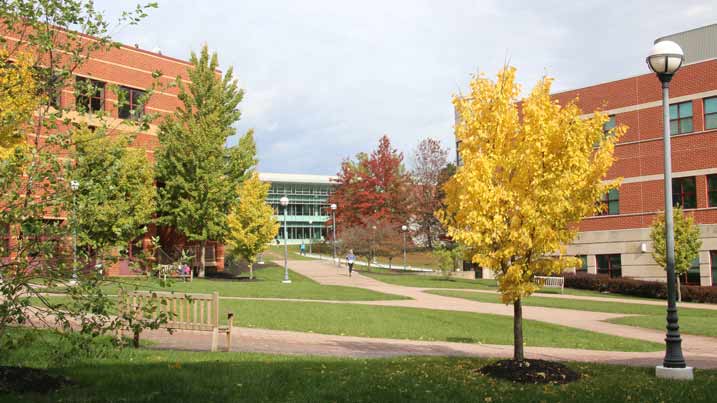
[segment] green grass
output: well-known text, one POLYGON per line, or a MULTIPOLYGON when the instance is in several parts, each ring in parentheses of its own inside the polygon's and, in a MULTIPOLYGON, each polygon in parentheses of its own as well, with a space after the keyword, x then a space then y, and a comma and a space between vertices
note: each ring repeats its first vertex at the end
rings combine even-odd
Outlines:
MULTIPOLYGON (((689 314, 691 310, 683 308, 679 308, 679 324, 681 333, 706 336, 713 337, 717 337, 717 311, 712 311, 711 316, 694 316, 689 314)), ((635 317, 625 317, 608 320, 608 322, 632 326, 655 329, 664 331, 666 324, 665 313, 658 315, 650 315, 635 317)))
MULTIPOLYGON (((523 300, 523 304, 527 306, 533 306, 568 309, 598 312, 645 315, 637 317, 626 317, 609 320, 614 323, 664 330, 665 326, 665 307, 655 305, 633 304, 618 302, 608 302, 541 297, 528 297, 523 300)), ((717 311, 713 310, 686 308, 682 307, 679 311, 681 331, 687 334, 691 334, 717 337, 717 311)), ((434 294, 452 297, 456 297, 480 302, 501 303, 499 295, 466 291, 443 290, 427 291, 434 294)))
POLYGON ((2 355, 1 364, 49 368, 52 373, 69 377, 76 385, 47 395, 27 394, 7 394, 0 396, 3 402, 254 402, 384 402, 600 402, 712 402, 717 391, 717 370, 697 370, 694 382, 667 381, 654 378, 654 369, 575 363, 568 364, 583 375, 580 381, 567 385, 521 385, 489 378, 475 371, 492 360, 472 358, 420 357, 406 357, 387 359, 353 359, 237 353, 212 353, 165 351, 144 349, 123 351, 113 358, 83 360, 54 368, 43 358, 53 346, 33 346, 2 355))
POLYGON ((411 274, 389 274, 384 270, 372 269, 372 272, 368 272, 359 267, 361 273, 377 280, 390 284, 410 287, 429 288, 452 288, 475 289, 497 289, 495 280, 487 280, 479 279, 475 280, 452 278, 446 279, 442 277, 425 275, 411 274))
MULTIPOLYGON (((350 304, 337 304, 302 302, 260 301, 234 301, 224 300, 220 302, 221 317, 225 318, 227 312, 235 312, 235 325, 249 327, 354 336, 435 341, 447 341, 492 344, 512 344, 512 318, 508 316, 398 307, 384 307, 350 304)), ((526 345, 620 351, 656 351, 661 349, 661 345, 638 340, 617 337, 535 321, 524 321, 526 345)))
MULTIPOLYGON (((282 284, 284 273, 283 268, 274 265, 264 268, 255 270, 256 281, 244 280, 240 281, 219 279, 202 279, 196 278, 191 282, 185 282, 181 280, 172 281, 170 287, 162 287, 157 279, 128 279, 114 278, 111 284, 105 287, 106 293, 118 293, 118 285, 114 281, 121 281, 126 288, 146 290, 168 291, 198 293, 207 293, 218 292, 221 297, 286 298, 330 300, 384 300, 407 299, 401 296, 381 293, 369 290, 354 287, 321 285, 312 280, 297 273, 290 271, 291 284, 282 284)), ((60 288, 53 291, 62 291, 60 288)))

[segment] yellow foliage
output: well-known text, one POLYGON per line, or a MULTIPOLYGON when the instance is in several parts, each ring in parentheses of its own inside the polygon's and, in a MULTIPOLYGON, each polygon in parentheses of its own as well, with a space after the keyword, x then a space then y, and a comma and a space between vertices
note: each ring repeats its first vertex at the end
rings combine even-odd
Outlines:
POLYGON ((257 255, 265 250, 270 242, 278 233, 279 223, 275 220, 271 206, 266 203, 266 199, 270 185, 261 182, 256 173, 252 173, 237 189, 237 202, 230 213, 228 219, 230 231, 227 241, 232 251, 242 256, 251 264, 256 260, 257 255))
POLYGON ((515 68, 507 67, 500 72, 495 82, 480 75, 471 80, 469 96, 454 97, 453 102, 459 117, 455 129, 463 164, 445 186, 445 210, 436 213, 448 230, 448 236, 476 251, 473 261, 495 272, 504 303, 512 303, 535 291, 534 276, 560 273, 563 269, 579 265, 577 259, 565 256, 566 247, 576 235, 576 225, 582 217, 593 215, 599 207, 597 202, 605 192, 618 186, 618 182, 602 183, 613 161, 614 143, 626 131, 624 126, 617 127, 606 135, 602 130, 608 116, 598 112, 587 118, 581 118, 582 112, 574 102, 562 106, 550 97, 551 78, 543 78, 526 98, 519 101, 520 87, 515 81, 515 68))
POLYGON ((9 63, 7 53, 4 49, 0 49, 0 159, 5 159, 17 146, 25 144, 24 128, 31 118, 39 103, 32 69, 33 61, 28 55, 20 54, 14 63, 9 63))

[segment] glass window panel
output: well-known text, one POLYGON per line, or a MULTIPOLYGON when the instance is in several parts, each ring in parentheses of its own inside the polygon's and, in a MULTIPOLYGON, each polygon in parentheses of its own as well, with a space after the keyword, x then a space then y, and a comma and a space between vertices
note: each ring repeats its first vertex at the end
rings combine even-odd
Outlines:
POLYGON ((581 266, 576 269, 578 271, 582 272, 586 272, 588 268, 587 260, 587 256, 585 255, 579 255, 581 256, 577 256, 581 259, 581 266))
POLYGON ((617 201, 610 201, 608 207, 608 214, 612 215, 616 215, 619 214, 619 202, 617 201))
POLYGON ((701 281, 700 270, 700 265, 699 258, 696 258, 692 263, 687 273, 687 278, 688 284, 692 284, 699 285, 701 281))
POLYGON ((676 104, 672 105, 670 105, 670 119, 677 119, 678 117, 678 105, 676 104))
POLYGON ((712 286, 717 286, 717 251, 711 251, 710 254, 711 263, 712 281, 712 286))
POLYGON ((670 133, 671 135, 678 134, 678 121, 676 120, 674 120, 670 122, 670 133))
POLYGON ((680 133, 689 133, 693 131, 693 124, 691 116, 690 118, 680 119, 680 133))
POLYGON ((689 177, 685 178, 681 178, 682 180, 682 185, 684 192, 695 192, 696 186, 694 177, 689 177))
POLYGON ((704 103, 705 113, 717 113, 717 97, 712 97, 714 98, 709 98, 704 100, 704 103))
POLYGON ((708 181, 708 207, 717 207, 717 175, 711 175, 707 177, 708 181))
POLYGON ((679 116, 680 118, 687 117, 692 117, 692 101, 688 101, 683 103, 678 104, 679 108, 679 116))
POLYGON ((706 115, 705 118, 705 128, 708 129, 713 129, 717 128, 717 113, 712 113, 714 114, 706 115))

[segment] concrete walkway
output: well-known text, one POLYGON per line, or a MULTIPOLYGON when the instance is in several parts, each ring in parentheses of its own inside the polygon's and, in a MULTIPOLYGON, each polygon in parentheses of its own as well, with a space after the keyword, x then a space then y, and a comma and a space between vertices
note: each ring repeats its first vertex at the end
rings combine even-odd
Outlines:
MULTIPOLYGON (((408 300, 366 301, 349 302, 359 304, 385 306, 394 306, 482 313, 513 316, 513 307, 495 303, 486 303, 425 293, 425 289, 388 284, 357 273, 348 278, 346 268, 340 268, 322 261, 297 261, 290 261, 291 269, 322 284, 359 287, 383 293, 400 295, 412 298, 408 300)), ((631 315, 616 313, 606 313, 542 307, 523 306, 523 315, 525 319, 540 321, 622 337, 631 338, 660 343, 664 343, 665 331, 609 323, 604 320, 631 315)), ((689 335, 683 335, 683 350, 685 354, 704 356, 717 361, 717 338, 689 335)))
MULTIPOLYGON (((232 351, 365 358, 388 357, 405 355, 466 356, 505 358, 512 356, 512 345, 496 345, 387 339, 317 334, 311 333, 235 327, 232 351)), ((482 313, 512 316, 512 308, 499 303, 486 303, 430 294, 423 291, 432 289, 399 286, 385 283, 357 273, 349 279, 346 268, 338 268, 328 261, 290 261, 293 270, 322 284, 358 287, 383 293, 401 295, 412 299, 406 300, 362 301, 335 301, 269 298, 221 297, 224 299, 272 300, 407 307, 482 313)), ((524 319, 535 320, 612 335, 660 343, 664 343, 664 332, 660 331, 608 323, 603 320, 630 315, 524 306, 524 319)), ((661 363, 665 352, 623 352, 537 347, 526 347, 526 354, 531 357, 551 360, 589 362, 652 367, 661 363)), ((158 348, 208 351, 211 344, 211 332, 177 331, 171 336, 164 330, 143 332, 143 337, 153 340, 158 348)), ((683 350, 689 365, 699 368, 717 368, 717 338, 683 335, 683 350)), ((627 299, 546 295, 552 297, 598 300, 607 302, 628 303, 638 303, 653 302, 627 299)), ((220 338, 220 350, 223 346, 223 338, 220 338)))

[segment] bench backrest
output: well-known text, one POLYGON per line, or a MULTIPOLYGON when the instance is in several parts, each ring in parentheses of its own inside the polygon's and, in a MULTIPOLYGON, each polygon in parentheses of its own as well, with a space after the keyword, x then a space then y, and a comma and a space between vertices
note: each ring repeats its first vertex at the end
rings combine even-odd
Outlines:
POLYGON ((141 315, 143 306, 156 306, 152 311, 152 318, 156 318, 159 311, 169 314, 169 319, 165 326, 174 329, 197 330, 213 330, 219 326, 219 314, 218 293, 208 294, 199 294, 164 292, 148 291, 131 291, 119 294, 119 310, 128 315, 141 315))
POLYGON ((556 277, 538 276, 534 276, 535 283, 541 286, 548 287, 564 287, 564 277, 556 277))

